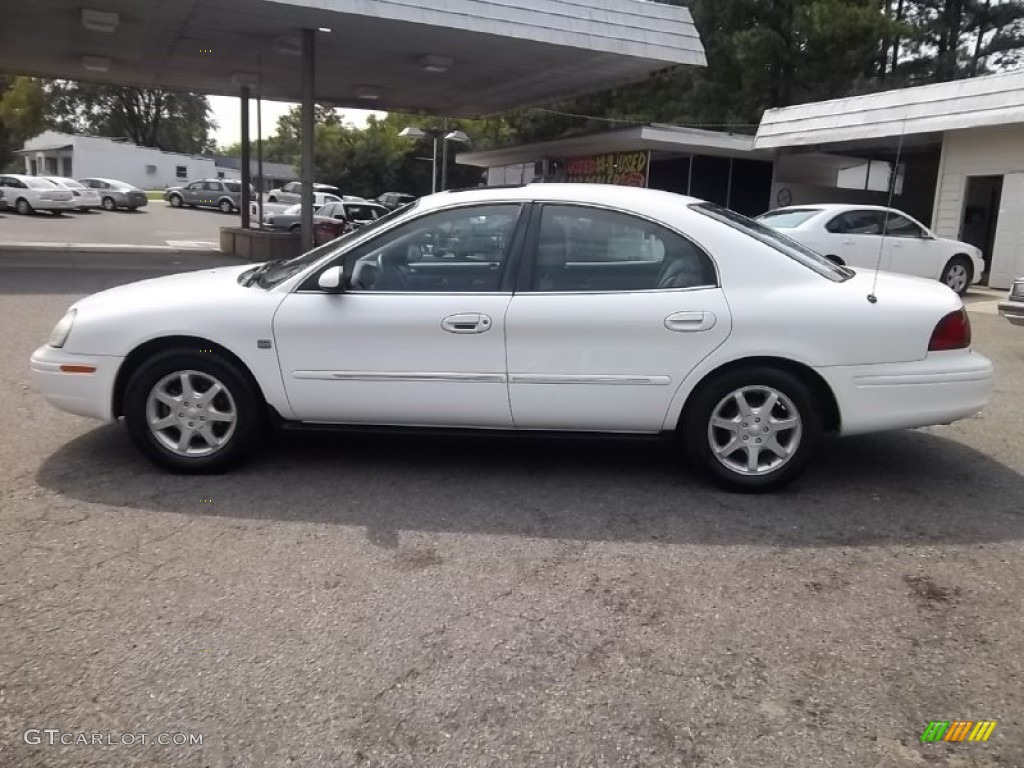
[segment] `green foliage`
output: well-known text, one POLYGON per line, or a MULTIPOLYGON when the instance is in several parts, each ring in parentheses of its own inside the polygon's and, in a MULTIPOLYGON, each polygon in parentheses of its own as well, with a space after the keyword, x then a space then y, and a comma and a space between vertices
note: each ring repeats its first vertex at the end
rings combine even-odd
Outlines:
POLYGON ((195 154, 211 151, 215 146, 210 135, 216 127, 208 101, 201 95, 156 89, 110 86, 59 80, 48 83, 45 88, 48 105, 47 122, 57 130, 128 139, 139 145, 171 151, 195 154))
POLYGON ((45 126, 46 100, 41 81, 27 77, 13 77, 0 74, 0 171, 6 170, 12 172, 23 170, 23 162, 13 153, 21 148, 25 141, 39 133, 45 126))

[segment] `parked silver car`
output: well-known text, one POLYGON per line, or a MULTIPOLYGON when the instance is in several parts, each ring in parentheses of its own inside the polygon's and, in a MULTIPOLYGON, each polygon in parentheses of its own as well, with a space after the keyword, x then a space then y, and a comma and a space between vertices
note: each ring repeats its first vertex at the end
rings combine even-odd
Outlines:
POLYGON ((84 186, 98 191, 101 199, 101 204, 105 211, 113 211, 119 208, 124 208, 133 211, 148 204, 148 200, 144 191, 128 183, 118 180, 106 178, 94 178, 81 179, 77 180, 84 186))
POLYGON ((1020 277, 1015 280, 1006 300, 998 303, 998 312, 1012 324, 1020 326, 1024 326, 1024 277, 1020 277))
MULTIPOLYGON (((216 179, 201 179, 182 186, 169 187, 163 192, 163 197, 172 207, 179 208, 184 206, 216 208, 226 214, 241 210, 242 202, 242 185, 240 181, 216 179)), ((250 184, 250 195, 255 198, 255 190, 250 184)))

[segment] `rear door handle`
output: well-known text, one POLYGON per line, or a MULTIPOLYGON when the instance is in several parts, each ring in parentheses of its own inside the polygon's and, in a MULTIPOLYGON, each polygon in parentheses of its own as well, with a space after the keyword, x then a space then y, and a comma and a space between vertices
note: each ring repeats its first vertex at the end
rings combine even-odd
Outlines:
POLYGON ((714 313, 702 311, 681 311, 669 315, 664 321, 666 328, 673 331, 686 332, 693 332, 709 330, 716 324, 717 319, 714 313))
POLYGON ((855 243, 853 239, 852 238, 848 238, 843 240, 843 244, 846 245, 854 245, 855 243))
POLYGON ((442 321, 441 325, 444 330, 451 333, 480 333, 488 331, 492 325, 492 321, 490 317, 481 313, 460 313, 445 317, 442 321))

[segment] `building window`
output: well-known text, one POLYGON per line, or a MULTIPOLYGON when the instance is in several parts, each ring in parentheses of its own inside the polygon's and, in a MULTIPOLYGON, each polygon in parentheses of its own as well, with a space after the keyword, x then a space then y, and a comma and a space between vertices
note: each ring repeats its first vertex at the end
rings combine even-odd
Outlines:
POLYGON ((187 166, 182 166, 178 165, 180 166, 176 166, 176 177, 180 179, 184 179, 188 177, 187 166))
POLYGON ((157 169, 156 165, 149 164, 147 165, 146 166, 146 173, 151 175, 156 173, 157 169))
POLYGON ((222 171, 218 171, 217 174, 217 178, 220 179, 224 179, 226 174, 222 171))

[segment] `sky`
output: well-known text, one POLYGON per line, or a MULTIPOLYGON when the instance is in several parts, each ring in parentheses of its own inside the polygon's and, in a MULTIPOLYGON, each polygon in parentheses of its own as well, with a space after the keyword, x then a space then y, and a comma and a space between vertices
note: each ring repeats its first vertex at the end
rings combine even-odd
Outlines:
MULTIPOLYGON (((214 133, 214 138, 221 147, 241 142, 241 114, 240 101, 237 97, 209 96, 209 100, 218 129, 214 133)), ((278 118, 286 113, 294 104, 265 100, 262 104, 262 131, 264 138, 272 136, 276 131, 278 118)), ((365 125, 367 117, 371 115, 384 116, 386 112, 352 109, 347 109, 341 112, 345 121, 361 127, 365 125)), ((250 139, 255 140, 257 136, 256 115, 256 103, 254 99, 250 101, 250 139)))

